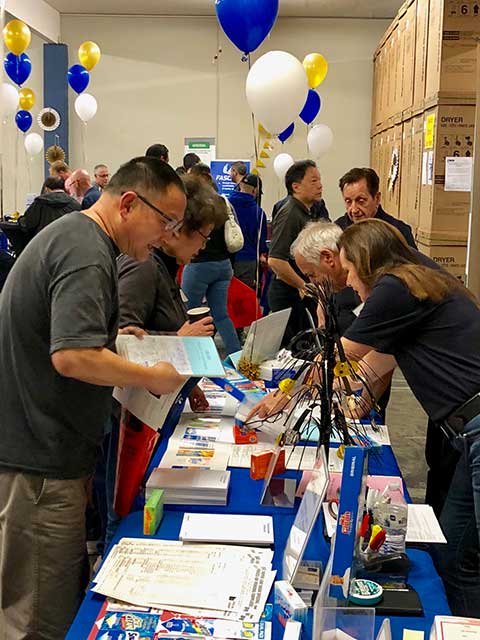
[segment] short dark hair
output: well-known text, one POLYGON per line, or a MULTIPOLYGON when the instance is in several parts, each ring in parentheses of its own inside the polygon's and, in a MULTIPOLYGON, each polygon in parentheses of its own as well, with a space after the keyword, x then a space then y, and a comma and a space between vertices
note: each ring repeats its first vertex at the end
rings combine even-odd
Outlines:
POLYGON ((305 176, 306 172, 309 168, 315 168, 317 167, 316 163, 312 160, 307 159, 295 162, 287 171, 285 175, 285 184, 287 191, 288 195, 293 195, 293 188, 292 186, 294 182, 301 182, 305 176))
POLYGON ((227 218, 227 213, 225 200, 212 191, 200 178, 188 174, 182 178, 187 196, 187 204, 184 216, 183 229, 189 234, 205 226, 211 224, 215 227, 219 227, 223 225, 227 218))
POLYGON ((64 182, 63 178, 55 176, 49 176, 45 181, 42 190, 43 194, 47 188, 50 190, 64 190, 64 182))
POLYGON ((183 192, 185 191, 183 183, 181 179, 173 169, 169 165, 158 158, 153 157, 142 156, 133 159, 122 165, 112 177, 106 187, 104 188, 104 192, 119 195, 124 192, 129 190, 138 191, 143 195, 146 193, 164 193, 166 189, 172 186, 176 186, 183 192))
POLYGON ((369 193, 373 197, 375 197, 379 191, 379 185, 380 183, 378 174, 371 168, 366 167, 362 168, 353 168, 342 176, 339 181, 339 189, 343 192, 344 187, 348 184, 353 184, 365 179, 369 193))
POLYGON ((247 166, 245 162, 241 161, 236 161, 232 163, 231 168, 231 169, 235 169, 240 175, 245 176, 247 173, 247 166))
POLYGON ((217 186, 211 174, 210 168, 206 163, 199 162, 192 166, 190 170, 190 175, 196 176, 200 177, 210 184, 213 189, 217 191, 217 186))
POLYGON ((166 146, 162 144, 157 143, 152 145, 146 150, 145 155, 149 157, 153 157, 161 159, 168 157, 169 151, 166 146))
POLYGON ((95 165, 94 170, 94 175, 95 175, 97 171, 101 168, 108 168, 106 164, 100 163, 102 164, 99 164, 95 165))
POLYGON ((183 158, 183 168, 187 171, 193 166, 201 161, 200 157, 196 154, 192 152, 188 152, 190 153, 185 154, 183 158))

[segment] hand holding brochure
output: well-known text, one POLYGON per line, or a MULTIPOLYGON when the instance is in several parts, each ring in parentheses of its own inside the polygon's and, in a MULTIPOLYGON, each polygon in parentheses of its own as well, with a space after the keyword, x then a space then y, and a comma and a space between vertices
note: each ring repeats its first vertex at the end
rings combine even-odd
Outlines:
POLYGON ((127 360, 146 366, 153 366, 160 362, 168 362, 174 366, 181 375, 185 375, 198 377, 207 376, 223 377, 225 373, 213 339, 208 337, 199 337, 161 336, 151 335, 145 336, 141 339, 131 335, 119 335, 116 342, 117 352, 127 360))

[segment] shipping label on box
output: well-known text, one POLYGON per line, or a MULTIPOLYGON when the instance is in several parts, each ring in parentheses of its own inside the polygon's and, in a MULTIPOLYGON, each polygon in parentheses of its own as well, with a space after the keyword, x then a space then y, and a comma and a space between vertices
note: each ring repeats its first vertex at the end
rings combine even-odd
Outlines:
POLYGON ((426 160, 427 164, 422 179, 419 226, 419 230, 428 234, 434 233, 438 237, 448 238, 452 240, 466 242, 470 204, 470 194, 466 192, 445 190, 445 169, 447 157, 473 157, 475 107, 468 105, 440 105, 425 112, 425 134, 423 154, 428 153, 426 160), (433 149, 427 149, 432 141, 430 133, 432 120, 433 124, 433 149))

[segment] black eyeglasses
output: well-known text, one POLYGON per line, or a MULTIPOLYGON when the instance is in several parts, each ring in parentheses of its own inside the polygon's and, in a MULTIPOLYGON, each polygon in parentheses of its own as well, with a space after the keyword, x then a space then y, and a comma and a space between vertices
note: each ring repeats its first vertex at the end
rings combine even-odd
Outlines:
POLYGON ((184 222, 183 219, 178 221, 172 218, 163 212, 157 207, 150 202, 143 196, 140 194, 135 192, 136 196, 144 203, 160 215, 163 219, 167 221, 165 225, 165 230, 172 232, 178 232, 182 227, 184 222))
POLYGON ((194 230, 202 237, 204 241, 203 243, 203 247, 205 247, 207 243, 210 239, 210 236, 206 236, 203 232, 198 229, 194 230))

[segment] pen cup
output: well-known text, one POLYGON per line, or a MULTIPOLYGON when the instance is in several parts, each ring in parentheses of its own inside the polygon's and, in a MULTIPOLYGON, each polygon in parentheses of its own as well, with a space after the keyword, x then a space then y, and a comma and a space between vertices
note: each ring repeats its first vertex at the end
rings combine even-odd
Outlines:
POLYGON ((202 306, 204 307, 199 307, 193 308, 187 311, 188 320, 190 324, 194 323, 206 317, 210 316, 210 308, 206 306, 202 306))

